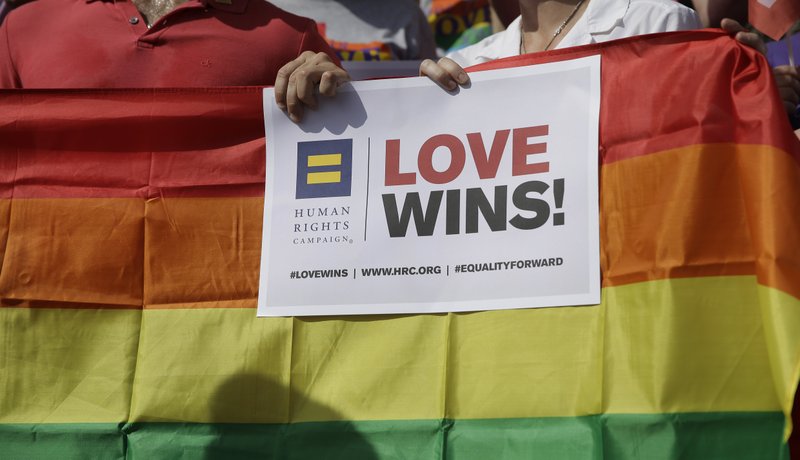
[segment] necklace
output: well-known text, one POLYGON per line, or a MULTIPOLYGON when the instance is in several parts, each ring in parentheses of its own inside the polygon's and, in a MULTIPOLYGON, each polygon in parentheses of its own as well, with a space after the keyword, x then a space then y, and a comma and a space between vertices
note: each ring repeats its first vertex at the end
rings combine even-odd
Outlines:
MULTIPOLYGON (((548 50, 554 41, 561 33, 567 25, 575 15, 585 0, 579 0, 579 1, 574 8, 553 34, 551 38, 543 50, 544 51, 548 50)), ((522 30, 522 23, 520 20, 520 54, 526 54, 524 39, 524 33, 522 30)))

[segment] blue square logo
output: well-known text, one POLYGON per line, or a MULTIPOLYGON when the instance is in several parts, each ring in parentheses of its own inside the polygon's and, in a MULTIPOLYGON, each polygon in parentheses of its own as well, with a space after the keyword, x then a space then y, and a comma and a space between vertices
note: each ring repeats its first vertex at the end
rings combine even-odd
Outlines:
POLYGON ((302 142, 298 142, 296 195, 297 199, 351 196, 352 164, 352 139, 334 140, 302 142))

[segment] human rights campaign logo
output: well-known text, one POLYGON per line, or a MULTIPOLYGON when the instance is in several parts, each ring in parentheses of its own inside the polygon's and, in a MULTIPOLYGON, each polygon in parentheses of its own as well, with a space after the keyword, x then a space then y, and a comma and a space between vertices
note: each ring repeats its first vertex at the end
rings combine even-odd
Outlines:
POLYGON ((347 196, 351 196, 352 164, 352 139, 301 142, 298 143, 296 195, 296 199, 347 196))

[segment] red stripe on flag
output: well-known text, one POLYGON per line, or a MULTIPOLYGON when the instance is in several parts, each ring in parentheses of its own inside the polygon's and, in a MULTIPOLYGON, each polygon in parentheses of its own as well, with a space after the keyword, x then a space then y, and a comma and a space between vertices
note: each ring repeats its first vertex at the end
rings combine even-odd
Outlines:
MULTIPOLYGON (((196 197, 263 196, 265 161, 261 88, 214 88, 208 89, 87 90, 69 91, 0 91, 0 187, 0 197, 131 197, 188 196, 196 197)), ((771 145, 800 159, 800 145, 791 131, 765 58, 720 31, 696 31, 646 36, 507 59, 476 66, 474 70, 536 64, 602 54, 602 92, 600 130, 600 161, 604 164, 691 145, 726 143, 771 145)))
POLYGON ((766 144, 785 151, 800 161, 800 146, 791 129, 765 58, 754 50, 740 44, 726 33, 712 30, 654 34, 591 45, 513 57, 473 66, 472 71, 547 63, 601 54, 602 92, 600 122, 600 160, 603 164, 697 144, 735 143, 740 144, 766 144))
POLYGON ((76 198, 108 198, 174 196, 263 196, 265 169, 265 151, 261 88, 251 88, 107 90, 52 91, 48 90, 0 91, 0 140, 0 197, 36 198, 51 197, 76 198))

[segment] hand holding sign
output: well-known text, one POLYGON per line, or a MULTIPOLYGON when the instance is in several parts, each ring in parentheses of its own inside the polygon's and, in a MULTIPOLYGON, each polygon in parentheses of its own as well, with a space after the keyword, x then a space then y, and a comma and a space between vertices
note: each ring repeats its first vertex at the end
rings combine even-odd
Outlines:
POLYGON ((450 58, 444 57, 435 62, 430 59, 426 59, 421 62, 419 72, 420 76, 426 76, 443 88, 447 90, 455 90, 459 85, 464 86, 468 85, 470 81, 469 77, 462 67, 450 58))
POLYGON ((274 88, 275 102, 282 110, 286 110, 292 121, 299 122, 303 117, 305 106, 316 108, 318 103, 316 95, 317 89, 320 94, 330 97, 334 96, 338 87, 343 83, 351 80, 346 71, 334 63, 327 54, 320 52, 305 51, 297 58, 283 66, 278 73, 274 88))

